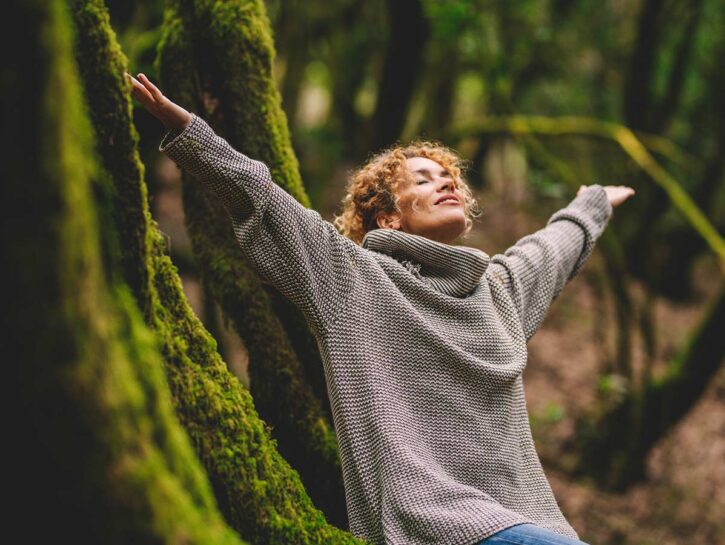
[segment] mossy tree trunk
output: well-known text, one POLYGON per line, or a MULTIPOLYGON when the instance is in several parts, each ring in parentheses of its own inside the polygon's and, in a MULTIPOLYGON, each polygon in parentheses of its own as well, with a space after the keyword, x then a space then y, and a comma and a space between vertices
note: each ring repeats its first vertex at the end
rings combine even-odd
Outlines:
MULTIPOLYGON (((337 443, 331 421, 320 356, 309 329, 297 312, 276 313, 275 309, 285 307, 280 294, 263 284, 242 258, 226 215, 216 200, 205 194, 199 182, 184 176, 184 198, 186 219, 194 250, 201 266, 203 281, 246 344, 250 357, 249 373, 252 393, 261 416, 271 424, 281 453, 299 473, 312 499, 333 524, 347 528, 347 515, 337 443)), ((182 0, 169 3, 159 61, 163 88, 173 99, 203 117, 236 148, 269 166, 274 180, 304 205, 308 205, 271 69, 274 52, 268 18, 260 0, 237 1, 182 0)))
POLYGON ((128 289, 116 272, 114 227, 105 214, 105 186, 96 177, 92 140, 72 53, 72 41, 67 11, 61 1, 19 0, 5 6, 3 38, 23 35, 22 49, 3 43, 0 81, 3 121, 14 129, 2 131, 4 177, 2 188, 3 225, 2 260, 7 267, 4 304, 3 349, 12 352, 10 375, 18 380, 13 390, 19 401, 13 420, 12 471, 19 485, 12 495, 11 534, 29 543, 53 542, 60 536, 72 536, 75 543, 189 543, 242 544, 217 511, 208 482, 174 413, 157 346, 128 289))
POLYGON ((137 137, 132 124, 128 85, 123 79, 126 63, 110 27, 107 13, 101 0, 70 0, 70 5, 76 27, 76 55, 82 69, 83 81, 97 139, 97 150, 107 177, 112 184, 113 208, 124 207, 109 216, 122 239, 116 249, 124 262, 132 265, 123 269, 125 278, 139 266, 149 281, 133 291, 146 311, 146 319, 152 325, 159 343, 177 414, 189 434, 210 480, 220 508, 227 521, 245 538, 255 543, 359 543, 354 537, 328 524, 309 499, 297 474, 279 454, 269 429, 256 413, 250 394, 229 371, 216 350, 216 343, 193 314, 184 296, 179 278, 165 251, 165 242, 149 214, 142 168, 136 146, 137 137), (124 237, 143 232, 137 244, 127 244, 124 237))

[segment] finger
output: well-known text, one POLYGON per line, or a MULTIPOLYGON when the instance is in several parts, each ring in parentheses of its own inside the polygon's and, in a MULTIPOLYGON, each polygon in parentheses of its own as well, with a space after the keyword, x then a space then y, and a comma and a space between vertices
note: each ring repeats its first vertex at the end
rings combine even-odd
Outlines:
POLYGON ((164 97, 160 90, 143 74, 141 72, 138 77, 139 79, 154 98, 157 101, 161 101, 164 97))
POLYGON ((131 82, 132 86, 132 88, 137 87, 143 87, 139 81, 126 71, 125 75, 127 79, 131 82))
POLYGON ((132 85, 132 89, 145 89, 141 83, 129 73, 125 73, 126 76, 130 81, 132 85))
POLYGON ((136 82, 132 82, 132 87, 131 92, 133 97, 135 98, 145 106, 153 106, 155 103, 155 101, 151 95, 140 83, 136 82))
POLYGON ((140 102, 146 107, 153 107, 156 102, 154 98, 148 90, 137 80, 130 75, 132 86, 132 96, 140 102))

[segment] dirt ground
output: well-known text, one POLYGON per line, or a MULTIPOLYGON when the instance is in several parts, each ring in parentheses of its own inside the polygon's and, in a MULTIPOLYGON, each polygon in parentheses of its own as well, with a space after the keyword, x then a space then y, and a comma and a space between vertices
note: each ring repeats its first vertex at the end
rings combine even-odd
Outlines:
MULTIPOLYGON (((529 360, 524 378, 528 406, 537 447, 556 497, 565 515, 583 539, 592 545, 712 545, 725 542, 725 370, 720 372, 698 404, 653 450, 647 460, 647 480, 620 494, 602 492, 588 482, 576 481, 560 469, 559 461, 577 455, 566 448, 572 435, 574 418, 596 400, 597 383, 605 363, 614 353, 614 322, 611 302, 600 303, 595 295, 591 279, 597 267, 602 267, 602 255, 596 249, 580 273, 554 302, 544 323, 529 344, 529 360)), ((508 194, 498 185, 492 184, 492 191, 477 194, 484 212, 465 244, 481 248, 491 255, 502 252, 520 237, 544 226, 549 213, 553 212, 550 201, 532 212, 531 200, 521 188, 514 185, 508 194)), ((695 301, 685 305, 675 305, 661 299, 654 302, 657 362, 653 368, 656 373, 679 347, 699 318, 715 284, 714 262, 705 258, 695 274, 699 292, 695 301)), ((165 174, 154 199, 154 211, 160 225, 177 251, 188 252, 175 167, 167 161, 161 161, 161 172, 165 174)), ((246 352, 242 343, 227 330, 221 341, 222 351, 246 384, 246 352)), ((184 282, 188 297, 197 312, 203 315, 203 294, 194 278, 186 275, 184 282)), ((343 189, 337 188, 325 199, 323 216, 330 219, 343 189)), ((634 369, 638 371, 643 360, 641 339, 635 337, 634 369)), ((635 300, 641 300, 642 288, 634 282, 630 288, 635 300)))

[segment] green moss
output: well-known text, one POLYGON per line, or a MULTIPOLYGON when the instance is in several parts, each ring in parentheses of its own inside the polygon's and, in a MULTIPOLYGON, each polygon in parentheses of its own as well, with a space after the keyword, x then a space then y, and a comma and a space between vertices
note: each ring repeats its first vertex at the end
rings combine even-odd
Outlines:
MULTIPOLYGON (((209 349, 214 342, 191 312, 184 298, 176 271, 166 256, 159 254, 154 259, 159 261, 154 267, 154 285, 164 303, 153 305, 163 311, 158 313, 156 328, 165 348, 164 353, 168 363, 167 372, 181 420, 192 436, 198 452, 217 491, 217 496, 229 522, 251 541, 262 543, 274 543, 283 538, 293 543, 305 543, 356 542, 352 536, 327 525, 323 516, 316 510, 307 496, 297 474, 278 453, 268 427, 257 415, 251 396, 227 369, 220 356, 209 349), (185 339, 183 350, 174 340, 179 338, 185 339), (276 514, 269 517, 270 510, 276 514)), ((163 240, 159 239, 159 249, 163 248, 163 240)))
POLYGON ((2 262, 13 264, 6 310, 15 318, 4 326, 4 346, 13 351, 10 375, 19 378, 16 390, 22 409, 13 419, 18 427, 13 452, 19 459, 13 465, 24 481, 13 497, 15 512, 25 524, 21 534, 27 542, 44 542, 68 534, 78 543, 241 543, 214 509, 211 493, 187 439, 174 416, 155 341, 145 326, 125 286, 113 284, 101 251, 101 233, 108 224, 98 218, 91 177, 97 172, 93 164, 93 144, 73 58, 67 13, 60 1, 28 1, 14 3, 4 14, 25 37, 22 49, 3 60, 0 81, 4 97, 25 119, 12 134, 3 132, 3 149, 11 152, 4 162, 7 168, 2 200, 4 224, 13 234, 12 244, 2 244, 2 262), (189 493, 189 477, 199 480, 195 491, 189 493), (185 467, 182 479, 174 467, 185 467))
MULTIPOLYGON (((122 245, 126 242, 124 234, 138 232, 133 222, 143 221, 144 237, 136 260, 145 266, 149 281, 145 290, 135 291, 135 295, 146 296, 147 319, 154 328, 165 364, 166 374, 177 415, 188 433, 209 477, 219 506, 230 523, 246 538, 257 543, 358 543, 355 538, 329 525, 307 496, 297 474, 278 453, 269 428, 257 415, 250 395, 227 369, 216 349, 216 343, 195 316, 187 304, 176 269, 165 254, 165 242, 148 215, 144 186, 133 134, 127 91, 124 81, 116 82, 122 88, 106 92, 100 87, 95 94, 88 93, 90 110, 107 108, 119 115, 113 118, 118 130, 127 134, 119 139, 98 139, 98 148, 105 148, 123 140, 125 149, 98 149, 112 181, 117 198, 113 206, 121 206, 126 185, 142 186, 128 192, 131 207, 141 211, 136 215, 117 215, 116 221, 132 223, 118 226, 122 245), (115 157, 114 150, 132 164, 119 166, 108 158, 115 157), (125 176, 129 170, 137 173, 135 178, 125 176)), ((95 63, 112 71, 126 62, 97 56, 99 51, 120 53, 117 48, 101 44, 87 51, 80 47, 77 52, 81 63, 95 63)), ((100 16, 89 24, 89 29, 106 28, 98 36, 112 43, 115 39, 100 10, 94 12, 100 16)), ((96 114, 94 121, 96 125, 108 119, 96 114)), ((189 489, 200 489, 189 482, 189 489)), ((95 11, 87 9, 85 16, 95 11)))
POLYGON ((285 117, 271 72, 274 51, 269 22, 262 1, 242 1, 180 0, 170 2, 165 25, 165 35, 160 46, 162 79, 167 80, 190 79, 189 73, 183 79, 180 66, 192 66, 198 69, 205 91, 222 102, 222 108, 216 108, 200 100, 188 86, 178 85, 168 91, 181 99, 186 98, 197 112, 204 111, 216 124, 219 131, 244 152, 266 163, 269 167, 275 180, 305 206, 310 206, 299 175, 299 166, 293 151, 285 117))
POLYGON ((228 226, 213 219, 225 217, 222 211, 204 198, 196 182, 187 180, 185 184, 186 218, 197 258, 203 263, 204 279, 218 301, 221 301, 236 330, 245 341, 250 357, 249 371, 255 403, 263 418, 274 426, 274 435, 278 438, 282 455, 300 472, 310 494, 325 513, 344 513, 344 500, 336 437, 319 402, 304 379, 304 371, 276 313, 267 291, 253 271, 242 262, 234 239, 229 237, 228 226))
POLYGON ((147 300, 146 291, 148 287, 148 265, 144 258, 148 254, 146 236, 148 211, 146 186, 137 183, 137 179, 142 179, 144 170, 136 152, 138 137, 133 127, 129 128, 128 121, 131 117, 131 104, 124 96, 128 93, 129 84, 123 75, 127 69, 126 62, 111 28, 107 11, 103 3, 98 1, 69 0, 74 22, 77 28, 75 50, 84 57, 79 66, 86 96, 91 98, 93 105, 89 113, 99 145, 97 151, 106 170, 113 173, 117 183, 109 181, 101 187, 101 191, 109 193, 112 198, 102 199, 101 204, 118 204, 109 208, 107 216, 112 218, 123 244, 115 244, 111 253, 118 256, 123 276, 138 296, 139 301, 147 300))
MULTIPOLYGON (((257 408, 264 419, 272 424, 282 454, 299 472, 311 497, 332 521, 341 526, 347 526, 344 491, 336 438, 331 424, 322 366, 316 344, 300 314, 275 313, 277 306, 255 273, 243 261, 225 214, 218 205, 207 198, 196 182, 184 177, 184 199, 187 225, 206 288, 218 302, 249 350, 251 386, 257 408), (306 377, 310 369, 314 372, 311 382, 306 377), (300 353, 306 358, 303 366, 300 353)), ((271 76, 271 61, 274 54, 268 22, 261 2, 189 2, 174 2, 167 15, 159 62, 163 87, 172 99, 201 114, 236 147, 269 164, 276 181, 303 203, 307 204, 278 95, 271 76), (196 81, 202 81, 202 96, 198 92, 196 81)))

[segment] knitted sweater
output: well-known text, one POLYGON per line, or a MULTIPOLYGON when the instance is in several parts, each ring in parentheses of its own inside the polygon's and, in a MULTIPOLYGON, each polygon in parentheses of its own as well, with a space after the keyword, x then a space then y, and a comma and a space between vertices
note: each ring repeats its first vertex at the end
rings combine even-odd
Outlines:
POLYGON ((490 256, 474 248, 445 244, 396 230, 380 229, 367 233, 361 246, 343 236, 315 211, 305 208, 272 181, 268 167, 234 150, 200 118, 195 116, 183 132, 166 134, 160 149, 217 195, 229 213, 240 248, 253 267, 301 309, 319 344, 337 434, 351 533, 379 545, 472 545, 511 525, 528 522, 576 539, 577 535, 561 513, 534 448, 521 377, 527 361, 527 342, 539 327, 553 299, 582 266, 613 212, 602 186, 592 185, 551 217, 544 228, 523 238, 502 254, 490 256))

